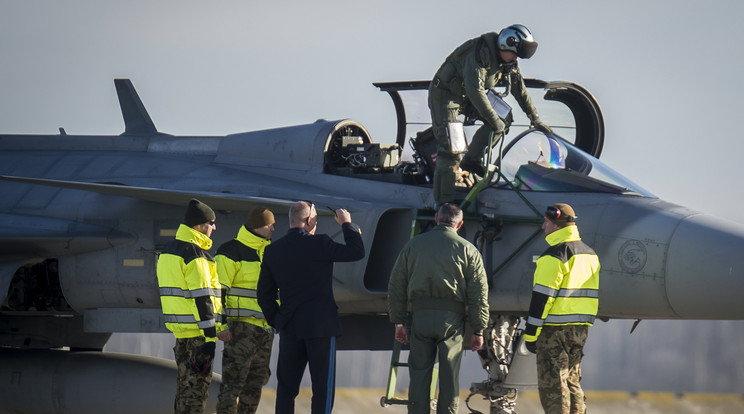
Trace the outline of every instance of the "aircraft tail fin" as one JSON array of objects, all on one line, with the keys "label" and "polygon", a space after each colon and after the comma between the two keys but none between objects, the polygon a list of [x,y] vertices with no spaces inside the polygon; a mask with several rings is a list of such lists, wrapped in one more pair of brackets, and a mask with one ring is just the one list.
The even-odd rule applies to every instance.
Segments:
[{"label": "aircraft tail fin", "polygon": [[114,81],[125,125],[125,132],[121,135],[133,135],[140,136],[155,135],[159,134],[155,126],[134,87],[130,79],[115,79]]}]

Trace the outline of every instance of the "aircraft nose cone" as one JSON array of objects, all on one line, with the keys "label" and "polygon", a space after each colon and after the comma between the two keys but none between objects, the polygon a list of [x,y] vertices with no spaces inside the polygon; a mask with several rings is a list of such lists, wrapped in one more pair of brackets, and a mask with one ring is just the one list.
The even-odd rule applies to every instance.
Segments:
[{"label": "aircraft nose cone", "polygon": [[744,298],[744,225],[701,214],[688,217],[682,220],[673,235],[669,247],[667,260],[666,289],[669,301],[674,311],[684,318],[697,319],[744,319],[744,306],[741,305]]}]

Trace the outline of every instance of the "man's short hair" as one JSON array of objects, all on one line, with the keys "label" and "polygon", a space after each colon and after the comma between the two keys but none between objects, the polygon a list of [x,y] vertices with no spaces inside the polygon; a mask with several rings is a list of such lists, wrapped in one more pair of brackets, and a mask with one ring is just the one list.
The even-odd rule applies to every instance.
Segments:
[{"label": "man's short hair", "polygon": [[298,201],[290,208],[289,213],[290,226],[295,225],[299,225],[303,223],[310,215],[313,204],[308,201]]},{"label": "man's short hair", "polygon": [[463,213],[461,209],[456,204],[450,203],[443,203],[440,207],[437,213],[438,215],[438,220],[437,224],[451,227],[455,228],[463,219]]}]

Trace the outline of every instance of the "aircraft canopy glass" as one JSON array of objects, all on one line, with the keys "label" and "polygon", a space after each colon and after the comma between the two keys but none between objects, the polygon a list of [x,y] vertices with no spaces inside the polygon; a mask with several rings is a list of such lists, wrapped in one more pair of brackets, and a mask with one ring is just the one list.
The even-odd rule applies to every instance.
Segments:
[{"label": "aircraft canopy glass", "polygon": [[521,190],[571,192],[601,192],[651,197],[655,196],[610,168],[599,160],[582,151],[556,135],[549,136],[534,130],[529,130],[517,137],[504,148],[501,166],[502,174]]}]

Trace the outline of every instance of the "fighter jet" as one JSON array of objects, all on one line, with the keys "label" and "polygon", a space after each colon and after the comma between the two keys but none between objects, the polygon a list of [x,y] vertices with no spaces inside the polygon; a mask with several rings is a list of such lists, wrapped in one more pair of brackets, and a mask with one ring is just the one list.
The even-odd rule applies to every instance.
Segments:
[{"label": "fighter jet", "polygon": [[[307,124],[221,136],[173,136],[158,131],[129,79],[114,80],[126,130],[117,136],[71,136],[61,127],[58,135],[0,135],[0,396],[7,412],[98,412],[102,406],[110,413],[130,412],[136,402],[138,412],[170,412],[175,379],[173,368],[156,361],[101,352],[112,332],[165,332],[155,270],[159,252],[174,236],[189,198],[198,198],[217,211],[215,247],[232,238],[253,205],[266,205],[277,214],[277,235],[286,232],[289,221],[281,219],[296,200],[310,200],[319,207],[318,231],[343,239],[327,208],[346,208],[362,229],[367,257],[359,262],[335,264],[334,293],[345,325],[338,349],[376,350],[393,348],[393,330],[386,316],[386,292],[390,271],[401,247],[414,234],[431,227],[434,203],[430,189],[437,147],[429,126],[425,81],[376,83],[393,101],[397,116],[397,137],[372,137],[360,122],[350,119],[317,121]],[[462,176],[456,191],[467,217],[461,233],[481,250],[488,271],[491,314],[486,350],[480,352],[490,378],[472,389],[493,399],[505,413],[513,406],[517,388],[531,381],[520,377],[529,358],[517,342],[520,320],[528,313],[535,259],[547,248],[540,229],[544,207],[556,202],[568,202],[577,211],[583,240],[596,249],[602,263],[599,317],[635,319],[743,319],[744,310],[739,301],[744,284],[744,227],[661,200],[599,161],[604,141],[604,123],[600,106],[590,92],[575,83],[529,79],[525,81],[543,117],[557,132],[548,136],[531,128],[517,113],[508,135],[487,155],[490,167],[486,177]],[[477,116],[463,118],[466,133],[479,125]]]}]

